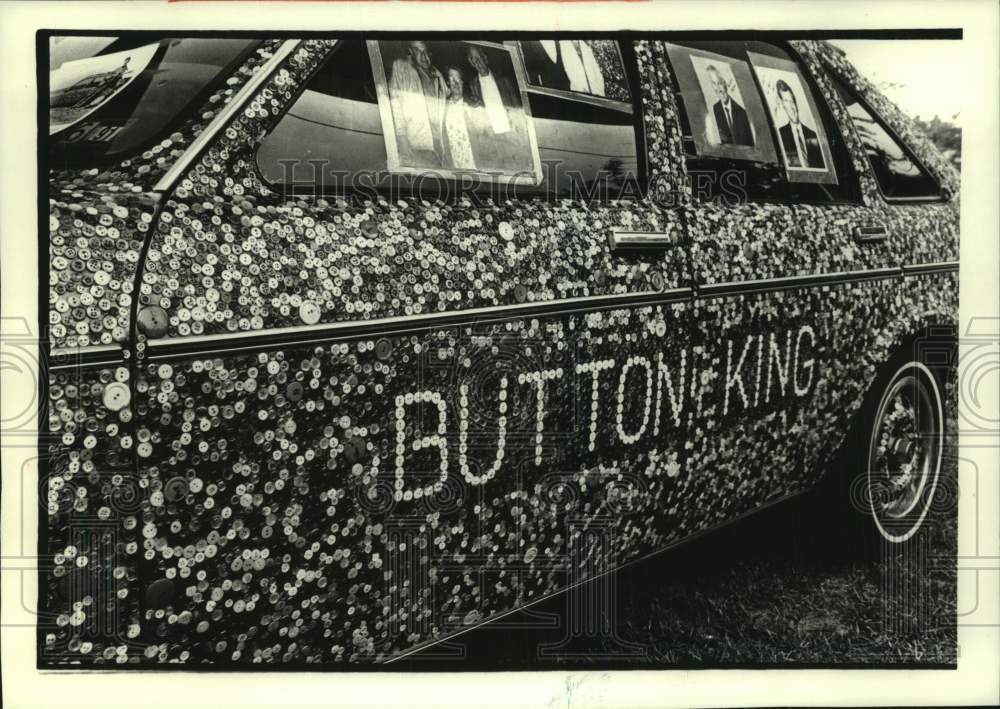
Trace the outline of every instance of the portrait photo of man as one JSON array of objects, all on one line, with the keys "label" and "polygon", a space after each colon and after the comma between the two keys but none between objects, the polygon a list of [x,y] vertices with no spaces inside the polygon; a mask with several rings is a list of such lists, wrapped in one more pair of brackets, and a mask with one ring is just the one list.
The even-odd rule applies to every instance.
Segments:
[{"label": "portrait photo of man", "polygon": [[754,141],[750,123],[746,112],[742,105],[732,97],[730,93],[729,84],[715,65],[709,65],[706,69],[718,98],[713,105],[713,111],[721,143],[752,146]]},{"label": "portrait photo of man", "polygon": [[433,167],[441,166],[444,149],[444,121],[448,86],[443,74],[432,64],[431,53],[424,41],[410,41],[407,48],[407,55],[394,60],[389,73],[388,88],[396,130],[396,137],[401,164]]},{"label": "portrait photo of man", "polygon": [[797,64],[787,59],[751,52],[747,52],[777,138],[775,142],[789,181],[837,184],[837,175],[833,167],[829,141],[822,122],[818,106]]},{"label": "portrait photo of man", "polygon": [[702,136],[705,142],[712,145],[735,148],[753,148],[756,143],[756,134],[746,107],[745,94],[735,76],[733,64],[721,57],[717,59],[699,55],[691,55],[690,60],[706,109],[702,125]]},{"label": "portrait photo of man", "polygon": [[783,151],[786,157],[786,163],[789,167],[808,168],[825,168],[822,151],[817,133],[802,121],[802,113],[792,87],[781,78],[775,83],[775,91],[782,110],[788,119],[787,123],[778,129]]},{"label": "portrait photo of man", "polygon": [[748,61],[740,58],[681,44],[665,43],[668,57],[675,74],[680,93],[680,103],[687,120],[685,127],[696,155],[765,163],[777,161],[776,141],[769,126],[767,113]]}]

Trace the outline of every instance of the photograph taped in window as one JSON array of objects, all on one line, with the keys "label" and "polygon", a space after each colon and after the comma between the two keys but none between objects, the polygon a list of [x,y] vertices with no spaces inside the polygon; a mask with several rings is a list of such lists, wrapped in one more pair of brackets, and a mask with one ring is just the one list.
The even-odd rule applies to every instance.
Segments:
[{"label": "photograph taped in window", "polygon": [[496,180],[537,185],[541,178],[537,144],[524,91],[523,75],[509,46],[485,43],[411,40],[407,41],[368,41],[386,142],[389,169],[416,174],[428,172],[446,175],[465,173],[487,175]]},{"label": "photograph taped in window", "polygon": [[666,47],[677,81],[697,154],[761,162],[774,162],[776,157],[763,106],[747,62],[702,49],[668,43]]},{"label": "photograph taped in window", "polygon": [[779,140],[779,145],[789,181],[802,181],[837,183],[837,173],[830,168],[830,150],[824,127],[818,119],[818,111],[812,95],[805,87],[802,76],[795,63],[774,57],[750,52],[749,56],[754,70],[762,87]]},{"label": "photograph taped in window", "polygon": [[517,42],[523,61],[530,90],[616,107],[622,110],[631,111],[630,93],[623,60],[618,42],[608,39],[548,39],[544,40],[524,40]]},{"label": "photograph taped in window", "polygon": [[[806,92],[807,98],[798,100],[810,108],[811,114],[822,126],[828,150],[822,157],[829,170],[801,170],[790,173],[779,154],[779,134],[773,127],[770,111],[761,98],[761,88],[754,72],[747,67],[749,89],[741,82],[740,95],[760,102],[759,111],[747,111],[748,118],[759,117],[760,125],[754,124],[754,138],[760,145],[766,141],[769,153],[764,159],[749,152],[747,147],[729,144],[714,145],[705,138],[713,138],[719,123],[729,124],[724,113],[717,121],[708,106],[723,100],[711,79],[717,72],[710,72],[700,85],[687,56],[699,52],[712,58],[711,65],[717,69],[725,62],[741,68],[751,64],[751,53],[759,64],[772,57],[780,68],[796,67],[799,77],[806,77],[794,51],[786,43],[745,40],[733,41],[667,43],[668,66],[675,76],[680,123],[688,173],[692,177],[697,200],[720,200],[731,205],[744,202],[807,203],[856,203],[860,198],[857,176],[846,145],[826,102],[817,102],[808,98],[819,95],[816,85],[804,78],[799,84]],[[729,83],[721,82],[728,93],[733,93]]]},{"label": "photograph taped in window", "polygon": [[147,151],[164,165],[167,161],[163,153],[172,151],[179,141],[181,128],[211,91],[260,44],[260,40],[223,38],[169,37],[141,33],[118,37],[51,37],[49,71],[49,152],[53,165],[70,169],[106,165]]},{"label": "photograph taped in window", "polygon": [[65,62],[50,73],[49,135],[59,132],[77,123],[98,109],[122,90],[144,70],[151,60],[159,47],[158,42],[140,47],[111,54]]}]

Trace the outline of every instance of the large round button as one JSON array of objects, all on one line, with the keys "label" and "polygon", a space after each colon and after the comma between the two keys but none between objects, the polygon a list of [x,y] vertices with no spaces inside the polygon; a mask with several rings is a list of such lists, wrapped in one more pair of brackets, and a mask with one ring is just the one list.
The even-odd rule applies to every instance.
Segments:
[{"label": "large round button", "polygon": [[145,598],[147,606],[151,608],[162,608],[169,604],[173,598],[175,593],[173,582],[168,579],[158,579],[149,585],[146,590]]},{"label": "large round button", "polygon": [[103,402],[105,407],[110,410],[116,412],[126,407],[130,402],[131,396],[129,387],[122,382],[114,381],[105,386],[103,393]]},{"label": "large round button", "polygon": [[313,325],[319,322],[321,315],[321,309],[315,302],[308,300],[304,300],[299,307],[299,314],[303,323],[307,325]]},{"label": "large round button", "polygon": [[391,341],[386,338],[381,338],[376,342],[375,349],[376,356],[381,360],[387,360],[391,356],[393,349]]},{"label": "large round button", "polygon": [[169,322],[166,311],[160,306],[152,305],[141,308],[138,314],[138,325],[143,334],[150,338],[159,338],[166,334]]}]

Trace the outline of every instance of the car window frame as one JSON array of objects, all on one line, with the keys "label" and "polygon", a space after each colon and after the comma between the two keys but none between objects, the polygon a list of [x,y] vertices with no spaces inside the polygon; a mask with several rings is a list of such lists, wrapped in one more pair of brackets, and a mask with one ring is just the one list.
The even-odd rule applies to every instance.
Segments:
[{"label": "car window frame", "polygon": [[[747,199],[747,204],[752,204],[793,208],[798,205],[817,207],[842,207],[859,206],[863,204],[863,193],[860,176],[854,166],[849,144],[826,97],[801,54],[793,47],[787,39],[755,38],[749,32],[746,38],[719,37],[720,42],[739,42],[756,41],[771,45],[785,53],[800,69],[800,73],[817,106],[817,110],[824,114],[819,117],[827,128],[832,127],[847,158],[844,162],[848,175],[837,171],[838,187],[843,180],[849,182],[844,191],[850,194],[847,199],[825,200],[783,199],[770,198],[766,199],[754,198]],[[669,59],[665,59],[664,63],[672,81],[671,92],[677,104],[677,126],[684,143],[691,139],[690,133],[683,131],[687,117],[681,101],[680,90],[675,71]],[[771,138],[777,147],[780,140],[773,118],[768,110],[766,119]],[[722,161],[726,159],[710,156],[688,155],[685,151],[680,157],[687,169],[689,159]],[[754,86],[766,107],[763,89],[756,72],[751,71]],[[780,161],[773,164],[776,170],[780,172],[788,183],[784,166]],[[714,202],[697,198],[692,192],[691,198],[694,204],[710,204]],[[759,162],[728,159],[733,162],[744,162],[766,166],[772,164]],[[834,171],[838,167],[834,159]]]},{"label": "car window frame", "polygon": [[[307,89],[317,74],[331,61],[343,42],[376,39],[401,39],[430,36],[434,33],[347,33],[344,37],[331,38],[334,42],[324,56],[301,82],[280,110],[267,134],[256,141],[252,149],[252,168],[261,185],[273,193],[288,197],[349,198],[360,193],[360,187],[332,189],[313,183],[288,184],[269,180],[264,175],[258,159],[261,143],[281,122]],[[645,203],[651,200],[652,176],[650,172],[651,157],[648,152],[642,84],[634,45],[641,37],[611,33],[594,36],[588,33],[585,37],[611,40],[617,43],[624,67],[631,98],[631,126],[635,143],[636,159],[635,190],[633,194],[612,199],[600,198],[595,203],[606,205],[617,203]],[[545,190],[545,165],[543,161],[542,183],[535,187],[487,182],[492,187],[499,187],[507,198],[514,201],[555,204],[566,200],[586,199],[582,196],[556,194]],[[427,195],[407,187],[394,190],[390,185],[371,188],[381,197],[391,199],[425,199]],[[512,32],[498,37],[500,33],[472,33],[458,41],[484,40],[505,42],[523,39],[522,33]],[[553,33],[530,34],[530,39],[561,39],[582,35],[573,32]],[[526,84],[525,91],[529,101],[534,93],[545,100],[560,98],[545,92],[534,92]],[[453,195],[449,192],[449,201],[458,201],[470,194],[457,188]],[[493,197],[491,190],[476,192],[485,200]],[[457,185],[457,180],[443,176],[435,179]],[[616,110],[581,99],[587,106]],[[521,60],[519,49],[515,54]]]},{"label": "car window frame", "polygon": [[865,159],[869,171],[881,198],[886,204],[934,204],[948,201],[940,181],[919,157],[909,144],[904,141],[897,132],[857,89],[839,72],[824,59],[821,64],[834,84],[833,88],[837,95],[837,99],[844,104],[845,112],[851,121],[850,130],[858,131],[836,84],[843,86],[854,99],[878,124],[916,166],[936,187],[936,195],[895,197],[887,195],[866,152]]}]

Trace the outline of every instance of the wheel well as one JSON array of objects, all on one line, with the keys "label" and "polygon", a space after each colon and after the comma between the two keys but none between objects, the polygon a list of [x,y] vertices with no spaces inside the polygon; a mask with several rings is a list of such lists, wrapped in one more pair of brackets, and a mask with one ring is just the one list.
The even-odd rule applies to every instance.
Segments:
[{"label": "wheel well", "polygon": [[949,372],[954,370],[957,363],[957,327],[953,324],[939,323],[926,325],[902,339],[886,363],[886,367],[903,359],[917,361],[926,365],[938,378],[940,385],[945,383]]}]

